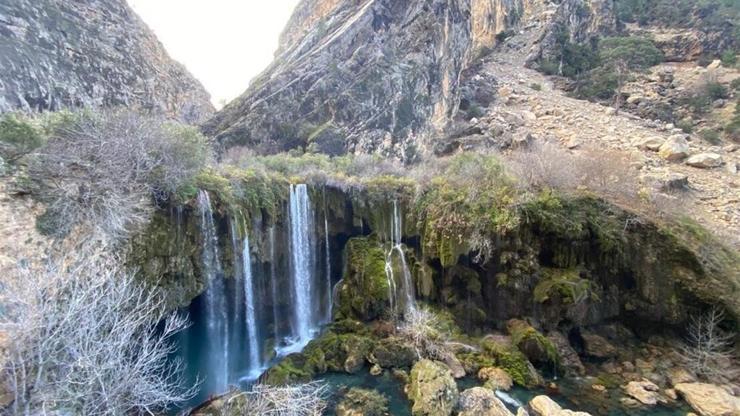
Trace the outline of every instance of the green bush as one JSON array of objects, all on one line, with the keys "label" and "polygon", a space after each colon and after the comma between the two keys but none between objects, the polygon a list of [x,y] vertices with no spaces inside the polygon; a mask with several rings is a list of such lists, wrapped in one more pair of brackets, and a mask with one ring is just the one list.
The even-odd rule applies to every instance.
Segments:
[{"label": "green bush", "polygon": [[530,88],[536,91],[540,91],[542,90],[542,86],[538,83],[531,83],[530,86]]},{"label": "green bush", "polygon": [[683,132],[688,134],[692,133],[693,129],[693,122],[692,120],[687,118],[688,119],[683,119],[678,122],[676,126],[682,130]]},{"label": "green bush", "polygon": [[729,50],[731,51],[726,51],[721,55],[721,59],[722,63],[725,67],[732,67],[736,65],[737,63],[737,56],[735,52],[736,51]]},{"label": "green bush", "polygon": [[706,94],[711,100],[724,99],[728,97],[729,93],[726,87],[719,82],[711,81],[705,85]]},{"label": "green bush", "polygon": [[719,144],[720,140],[720,135],[718,131],[711,129],[704,129],[699,132],[700,137],[706,141],[712,144]]},{"label": "green bush", "polygon": [[740,89],[740,78],[736,78],[731,82],[730,86],[732,90],[739,91]]},{"label": "green bush", "polygon": [[44,142],[44,138],[39,129],[35,126],[26,118],[22,116],[14,114],[5,114],[0,120],[0,156],[8,162],[13,162],[41,146]]}]

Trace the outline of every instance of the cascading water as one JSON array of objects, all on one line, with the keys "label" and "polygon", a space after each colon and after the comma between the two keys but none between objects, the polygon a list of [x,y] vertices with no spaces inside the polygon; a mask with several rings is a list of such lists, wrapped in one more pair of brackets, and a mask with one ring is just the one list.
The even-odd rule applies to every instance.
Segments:
[{"label": "cascading water", "polygon": [[290,199],[289,203],[290,229],[291,273],[293,285],[293,301],[294,305],[293,318],[295,331],[293,335],[295,339],[294,348],[301,348],[310,341],[316,328],[316,319],[312,299],[314,275],[312,262],[313,256],[311,240],[312,222],[312,213],[306,184],[290,185]]},{"label": "cascading water", "polygon": [[210,391],[221,392],[226,390],[229,380],[229,331],[225,287],[223,279],[218,246],[218,238],[213,215],[210,198],[206,191],[201,190],[198,194],[198,205],[200,216],[200,224],[203,243],[202,257],[203,269],[207,284],[205,294],[209,366],[209,375],[205,381]]},{"label": "cascading water", "polygon": [[257,327],[257,316],[255,300],[254,279],[253,279],[251,263],[251,254],[248,236],[245,229],[245,235],[243,242],[242,261],[243,281],[245,304],[245,316],[249,354],[249,359],[248,366],[250,376],[259,375],[262,369],[260,349],[259,350],[260,340]]},{"label": "cascading water", "polygon": [[[398,312],[397,307],[399,303],[399,296],[398,292],[399,286],[402,292],[403,312],[408,313],[416,309],[414,289],[410,270],[408,266],[403,248],[402,237],[402,225],[399,207],[397,201],[394,199],[391,226],[390,242],[391,246],[386,256],[386,264],[385,268],[389,286],[390,293],[391,309]],[[394,264],[393,265],[394,254],[396,254],[400,264],[402,281],[400,285],[395,281]]]}]

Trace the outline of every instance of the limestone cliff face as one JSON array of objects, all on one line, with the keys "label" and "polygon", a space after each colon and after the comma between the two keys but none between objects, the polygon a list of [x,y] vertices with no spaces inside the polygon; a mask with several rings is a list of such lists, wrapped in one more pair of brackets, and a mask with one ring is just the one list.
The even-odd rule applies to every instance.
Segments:
[{"label": "limestone cliff face", "polygon": [[[329,153],[378,153],[408,161],[431,150],[435,138],[442,136],[459,111],[463,82],[476,58],[496,44],[498,34],[517,29],[531,18],[540,16],[545,10],[555,8],[557,17],[569,24],[575,37],[584,38],[590,33],[613,25],[612,0],[568,0],[559,5],[542,0],[305,0],[299,4],[281,38],[280,46],[273,64],[255,80],[245,93],[204,124],[204,131],[217,139],[222,149],[244,144],[261,152],[276,152],[298,147]],[[539,25],[534,30],[552,27]]]},{"label": "limestone cliff face", "polygon": [[171,117],[194,123],[201,121],[213,112],[209,95],[198,81],[180,64],[171,59],[155,36],[124,0],[11,0],[0,2],[0,112],[17,110],[30,111],[55,110],[72,107],[125,105],[163,113]]}]

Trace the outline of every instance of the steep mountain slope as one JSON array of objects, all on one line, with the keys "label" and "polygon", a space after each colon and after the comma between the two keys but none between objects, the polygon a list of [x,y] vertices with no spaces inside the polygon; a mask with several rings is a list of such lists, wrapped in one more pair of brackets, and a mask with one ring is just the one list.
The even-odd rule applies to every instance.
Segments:
[{"label": "steep mountain slope", "polygon": [[11,0],[0,3],[0,112],[16,110],[32,111],[55,110],[68,107],[125,105],[161,112],[188,122],[199,122],[214,112],[209,95],[198,81],[180,64],[171,59],[153,33],[123,0],[93,0],[75,1],[53,0]]},{"label": "steep mountain slope", "polygon": [[[585,39],[590,32],[615,25],[598,23],[614,17],[603,10],[603,0],[566,0],[557,5],[541,0],[428,0],[424,1],[356,0],[306,0],[298,6],[284,34],[274,63],[254,81],[246,92],[207,122],[204,129],[226,148],[236,145],[249,145],[268,153],[302,146],[328,153],[381,153],[409,161],[429,150],[430,140],[445,131],[458,112],[462,91],[461,85],[465,72],[482,52],[495,46],[504,32],[517,28],[520,21],[529,16],[559,16],[556,10],[562,10],[564,24],[575,26],[573,32]],[[578,19],[569,19],[570,10],[579,11]]]}]

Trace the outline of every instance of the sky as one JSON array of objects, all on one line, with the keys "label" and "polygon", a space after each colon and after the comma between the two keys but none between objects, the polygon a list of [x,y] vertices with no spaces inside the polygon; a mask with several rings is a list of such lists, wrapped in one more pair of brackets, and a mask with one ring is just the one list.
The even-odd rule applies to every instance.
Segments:
[{"label": "sky", "polygon": [[128,0],[130,5],[155,33],[172,57],[185,65],[188,69],[205,87],[211,93],[213,103],[218,107],[241,94],[248,87],[250,80],[268,66],[278,45],[278,38],[299,0]]}]

